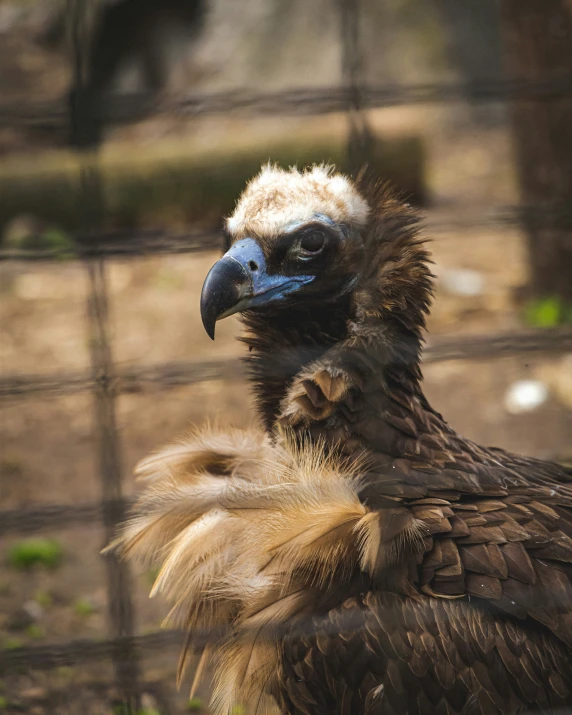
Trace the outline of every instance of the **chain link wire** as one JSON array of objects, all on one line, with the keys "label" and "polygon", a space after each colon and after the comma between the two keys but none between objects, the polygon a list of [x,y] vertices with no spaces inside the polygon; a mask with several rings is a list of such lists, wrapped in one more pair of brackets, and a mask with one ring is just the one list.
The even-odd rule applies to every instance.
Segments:
[{"label": "chain link wire", "polygon": [[[344,81],[350,85],[307,88],[303,87],[274,92],[259,92],[247,90],[234,90],[196,94],[174,98],[159,98],[154,94],[141,93],[125,94],[106,93],[99,96],[97,115],[104,125],[124,125],[164,115],[186,119],[219,114],[242,113],[252,116],[301,116],[347,112],[349,106],[356,106],[356,93],[352,78],[356,74],[347,72]],[[464,82],[430,82],[426,83],[374,85],[360,81],[358,103],[361,110],[375,109],[418,104],[440,104],[452,102],[490,103],[495,102],[505,103],[520,100],[540,101],[545,102],[572,95],[572,76],[559,75],[537,78],[520,78],[512,77]],[[63,133],[70,127],[69,109],[61,101],[24,103],[0,103],[0,128],[41,128],[44,132]],[[338,2],[350,3],[350,0],[338,0]]]}]

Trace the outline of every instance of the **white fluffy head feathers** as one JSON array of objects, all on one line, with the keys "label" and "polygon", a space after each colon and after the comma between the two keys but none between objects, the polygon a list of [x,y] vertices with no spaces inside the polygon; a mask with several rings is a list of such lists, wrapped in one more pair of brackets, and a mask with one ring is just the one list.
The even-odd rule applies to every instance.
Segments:
[{"label": "white fluffy head feathers", "polygon": [[349,178],[336,172],[332,166],[316,165],[303,172],[294,167],[287,171],[268,163],[256,177],[251,180],[239,199],[233,213],[227,220],[227,228],[235,239],[247,236],[277,236],[290,225],[307,222],[317,214],[324,214],[336,223],[343,223],[359,228],[363,226],[367,220],[369,208],[367,203],[357,190]]}]

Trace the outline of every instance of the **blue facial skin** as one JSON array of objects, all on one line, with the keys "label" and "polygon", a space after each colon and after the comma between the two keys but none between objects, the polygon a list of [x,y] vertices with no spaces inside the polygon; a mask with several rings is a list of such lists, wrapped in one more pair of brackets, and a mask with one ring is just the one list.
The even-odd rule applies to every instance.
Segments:
[{"label": "blue facial skin", "polygon": [[278,274],[268,274],[265,256],[259,244],[251,237],[237,241],[225,254],[222,259],[230,259],[237,262],[249,278],[250,285],[245,287],[245,295],[238,303],[219,317],[221,319],[234,313],[261,305],[281,300],[287,295],[297,290],[302,286],[314,280],[315,276],[285,276]]},{"label": "blue facial skin", "polygon": [[[271,303],[278,303],[316,279],[316,275],[285,275],[278,273],[270,274],[262,248],[255,239],[248,237],[236,242],[210,270],[203,285],[200,304],[201,316],[207,334],[214,340],[216,322],[231,315]],[[312,220],[338,232],[339,241],[347,238],[346,229],[343,225],[337,226],[327,215],[315,213]],[[281,234],[293,234],[300,230],[309,220],[292,222],[282,230]],[[296,261],[300,264],[306,261],[313,262],[316,256],[295,248]],[[358,277],[356,275],[341,288],[340,294],[350,289]]]}]

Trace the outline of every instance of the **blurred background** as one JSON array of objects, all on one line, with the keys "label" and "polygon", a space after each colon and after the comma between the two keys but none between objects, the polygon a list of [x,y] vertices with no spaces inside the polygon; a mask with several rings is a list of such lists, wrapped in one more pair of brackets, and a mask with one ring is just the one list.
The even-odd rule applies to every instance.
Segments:
[{"label": "blurred background", "polygon": [[424,213],[438,280],[424,369],[427,395],[455,428],[474,440],[548,459],[572,462],[572,2],[565,0],[67,0],[0,0],[0,713],[162,714],[208,711],[208,686],[189,700],[190,677],[178,693],[174,682],[180,635],[159,629],[167,606],[147,597],[155,574],[136,572],[99,555],[134,492],[131,470],[141,457],[207,418],[245,426],[254,414],[240,366],[239,321],[223,321],[212,344],[201,327],[198,306],[202,280],[223,245],[218,230],[247,179],[268,159],[286,166],[329,160],[350,171],[365,161],[396,184]]}]

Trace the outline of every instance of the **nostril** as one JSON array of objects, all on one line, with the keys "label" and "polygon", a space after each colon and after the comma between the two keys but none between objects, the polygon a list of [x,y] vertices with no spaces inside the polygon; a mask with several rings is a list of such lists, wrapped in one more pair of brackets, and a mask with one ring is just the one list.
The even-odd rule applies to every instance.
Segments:
[{"label": "nostril", "polygon": [[251,260],[252,261],[249,261],[248,265],[250,269],[250,270],[254,271],[258,270],[258,266],[256,262]]}]

